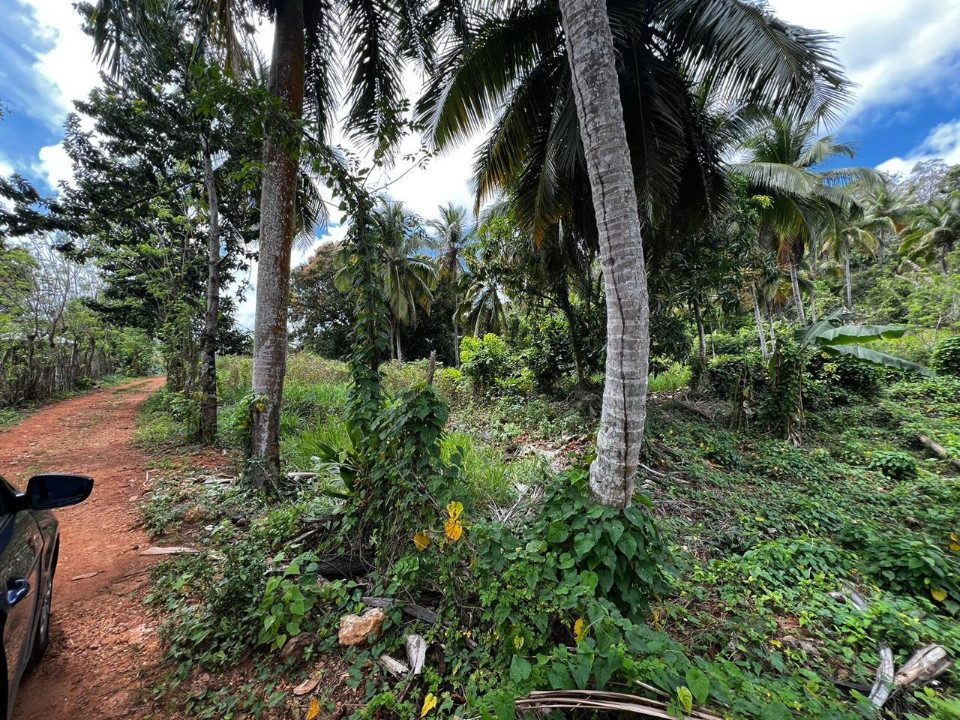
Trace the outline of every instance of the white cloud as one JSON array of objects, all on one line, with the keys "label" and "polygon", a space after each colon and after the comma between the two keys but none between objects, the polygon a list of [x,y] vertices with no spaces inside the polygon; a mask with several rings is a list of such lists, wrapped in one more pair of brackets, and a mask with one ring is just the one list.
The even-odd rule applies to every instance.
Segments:
[{"label": "white cloud", "polygon": [[[14,168],[7,158],[0,154],[0,177],[8,177],[14,172]],[[0,198],[0,209],[11,210],[14,205],[13,201],[6,198]]]},{"label": "white cloud", "polygon": [[960,82],[957,78],[960,64],[960,33],[952,31],[960,25],[960,2],[951,0],[771,0],[772,9],[783,19],[801,25],[826,31],[839,37],[837,52],[851,79],[859,85],[856,104],[847,120],[848,129],[853,122],[876,122],[887,119],[884,111],[927,93],[936,92],[940,98],[960,97]]},{"label": "white cloud", "polygon": [[55,189],[59,187],[61,182],[69,183],[73,177],[73,165],[62,144],[42,147],[38,153],[39,161],[31,168],[37,174],[43,176],[50,187]]},{"label": "white cloud", "polygon": [[37,76],[38,85],[46,85],[45,92],[39,93],[37,99],[48,123],[57,127],[61,125],[65,116],[72,108],[72,101],[85,97],[99,82],[98,69],[92,57],[92,40],[81,30],[82,18],[69,3],[46,0],[18,0],[19,4],[29,10],[38,41],[50,48],[45,52],[38,54],[33,69]]},{"label": "white cloud", "polygon": [[912,150],[904,157],[894,157],[879,165],[877,169],[892,175],[903,174],[908,174],[917,163],[939,158],[943,159],[948,165],[960,164],[960,117],[952,121],[941,124],[932,129],[923,142]]}]

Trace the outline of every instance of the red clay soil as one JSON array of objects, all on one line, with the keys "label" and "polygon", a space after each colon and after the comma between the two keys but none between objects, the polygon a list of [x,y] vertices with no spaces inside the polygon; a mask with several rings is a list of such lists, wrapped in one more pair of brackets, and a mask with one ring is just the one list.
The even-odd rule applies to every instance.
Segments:
[{"label": "red clay soil", "polygon": [[81,505],[60,510],[61,548],[54,592],[50,647],[43,661],[22,681],[14,720],[143,718],[143,701],[154,680],[146,672],[158,659],[160,648],[152,616],[141,600],[148,577],[147,570],[155,559],[138,554],[148,541],[140,526],[138,502],[145,473],[145,456],[131,445],[137,409],[150,393],[164,384],[161,377],[100,391],[53,405],[28,417],[20,425],[0,431],[0,475],[21,489],[33,473],[62,471],[88,475],[96,479],[92,496]]}]

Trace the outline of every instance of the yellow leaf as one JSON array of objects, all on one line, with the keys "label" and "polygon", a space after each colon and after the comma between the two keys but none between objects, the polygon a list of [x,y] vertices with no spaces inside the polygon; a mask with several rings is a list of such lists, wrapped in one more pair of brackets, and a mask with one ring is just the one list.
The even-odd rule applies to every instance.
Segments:
[{"label": "yellow leaf", "polygon": [[939,602],[943,602],[948,596],[948,592],[945,590],[937,588],[938,589],[931,589],[931,594],[934,599]]},{"label": "yellow leaf", "polygon": [[583,618],[580,618],[575,621],[573,630],[575,638],[578,643],[583,641],[587,636],[587,629],[586,624]]},{"label": "yellow leaf", "polygon": [[464,510],[463,504],[457,501],[453,501],[447,504],[447,511],[449,516],[451,520],[458,520],[462,514]]},{"label": "yellow leaf", "polygon": [[426,716],[437,704],[438,700],[436,696],[432,693],[428,693],[424,700],[420,715],[421,718]]},{"label": "yellow leaf", "polygon": [[455,542],[459,540],[463,533],[463,527],[459,520],[451,517],[445,524],[445,532],[446,536],[451,542]]},{"label": "yellow leaf", "polygon": [[951,550],[956,552],[960,552],[960,543],[954,542],[953,541],[950,545]]},{"label": "yellow leaf", "polygon": [[424,531],[420,531],[415,534],[414,538],[414,542],[416,547],[418,551],[424,551],[428,546],[431,540],[430,536]]},{"label": "yellow leaf", "polygon": [[320,705],[318,699],[314,695],[311,699],[307,713],[306,720],[315,720],[318,716],[320,712]]},{"label": "yellow leaf", "polygon": [[521,650],[524,644],[524,637],[519,635],[514,637],[514,643],[515,647],[518,651]]}]

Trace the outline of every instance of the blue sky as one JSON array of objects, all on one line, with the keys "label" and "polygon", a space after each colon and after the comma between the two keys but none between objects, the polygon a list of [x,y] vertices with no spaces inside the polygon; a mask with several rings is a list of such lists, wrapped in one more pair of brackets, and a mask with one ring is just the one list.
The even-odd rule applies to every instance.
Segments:
[{"label": "blue sky", "polygon": [[[850,76],[859,85],[856,101],[847,117],[831,131],[841,139],[858,143],[857,163],[895,172],[907,172],[916,161],[938,157],[960,164],[960,30],[960,0],[771,0],[770,5],[785,20],[824,30],[840,38],[836,49]],[[74,99],[84,97],[99,79],[90,53],[90,40],[83,34],[71,0],[0,0],[0,100],[10,112],[0,124],[0,175],[16,171],[33,180],[44,192],[54,192],[58,182],[69,178],[69,164],[60,146],[62,123]],[[468,183],[473,147],[465,146],[431,162],[427,168],[411,171],[389,187],[391,194],[425,217],[435,215],[437,206],[448,201],[471,205]],[[269,27],[257,34],[262,48],[269,40]],[[419,143],[412,137],[403,152],[416,152]],[[329,228],[328,237],[340,235],[344,228]],[[394,175],[403,174],[407,168],[399,163]],[[417,80],[412,75],[405,80],[415,89]],[[247,314],[249,297],[240,314]]]}]

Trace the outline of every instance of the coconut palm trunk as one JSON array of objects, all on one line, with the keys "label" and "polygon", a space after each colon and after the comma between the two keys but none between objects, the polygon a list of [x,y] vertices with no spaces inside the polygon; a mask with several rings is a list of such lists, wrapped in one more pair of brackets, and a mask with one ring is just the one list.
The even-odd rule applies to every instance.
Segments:
[{"label": "coconut palm trunk", "polygon": [[801,325],[806,325],[806,316],[801,294],[799,283],[799,273],[796,264],[791,263],[790,268],[790,275],[794,300],[798,315],[798,319]]},{"label": "coconut palm trunk", "polygon": [[454,290],[453,301],[452,326],[453,332],[453,349],[454,367],[459,369],[461,364],[460,357],[460,333],[458,315],[459,317],[460,299],[458,288],[458,270],[459,260],[454,267],[452,281]]},{"label": "coconut palm trunk", "polygon": [[755,322],[757,327],[760,346],[762,355],[765,360],[769,359],[769,353],[766,338],[765,327],[760,308],[757,288],[755,283],[751,283],[751,291],[754,309]]},{"label": "coconut palm trunk", "polygon": [[645,420],[649,353],[649,318],[648,295],[637,198],[624,125],[612,37],[604,0],[559,0],[573,87],[598,228],[600,255],[606,290],[607,326],[607,358],[597,456],[590,469],[590,487],[595,501],[606,506],[626,507],[631,504]]},{"label": "coconut palm trunk", "polygon": [[283,0],[276,13],[274,43],[269,79],[269,92],[280,100],[282,117],[272,124],[265,137],[264,147],[254,343],[253,392],[257,399],[252,408],[250,478],[259,487],[279,476],[279,435],[281,403],[287,351],[287,319],[289,295],[291,249],[295,233],[295,202],[298,161],[297,153],[290,150],[290,146],[297,147],[299,138],[291,136],[289,121],[297,121],[302,115],[304,92],[304,21],[302,0]]},{"label": "coconut palm trunk", "polygon": [[850,266],[850,253],[849,242],[845,240],[844,243],[844,267],[846,296],[846,304],[848,309],[852,311],[853,307],[852,296],[852,284]]},{"label": "coconut palm trunk", "polygon": [[701,361],[705,361],[707,355],[705,329],[701,307],[698,301],[694,300],[693,305],[698,335],[698,355]]},{"label": "coconut palm trunk", "polygon": [[208,242],[207,265],[208,272],[204,321],[201,337],[201,353],[202,363],[200,384],[202,397],[199,435],[202,442],[209,444],[215,440],[217,429],[217,382],[216,373],[217,331],[220,297],[220,237],[218,196],[208,138],[201,135],[205,180],[208,199]]}]

